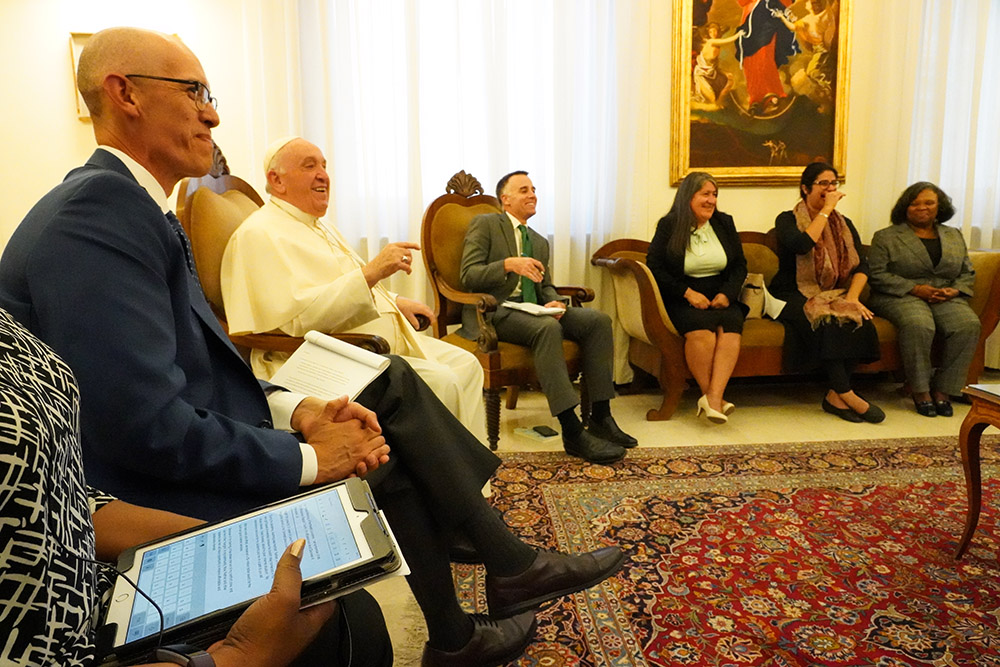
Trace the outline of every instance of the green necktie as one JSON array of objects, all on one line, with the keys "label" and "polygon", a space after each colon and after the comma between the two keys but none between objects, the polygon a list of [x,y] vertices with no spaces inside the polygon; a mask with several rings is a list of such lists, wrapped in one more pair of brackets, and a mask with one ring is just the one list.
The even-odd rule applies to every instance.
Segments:
[{"label": "green necktie", "polygon": [[[528,278],[522,275],[521,282],[522,301],[528,303],[538,303],[537,298],[535,284]],[[518,226],[520,232],[522,244],[522,248],[521,257],[531,257],[533,249],[530,237],[526,225],[520,223]]]}]

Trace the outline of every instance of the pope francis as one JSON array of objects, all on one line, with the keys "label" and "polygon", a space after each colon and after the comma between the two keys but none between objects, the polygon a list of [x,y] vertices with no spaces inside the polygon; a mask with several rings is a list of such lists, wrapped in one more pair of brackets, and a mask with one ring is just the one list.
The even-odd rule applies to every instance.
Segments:
[{"label": "pope francis", "polygon": [[[226,315],[231,333],[257,333],[278,330],[297,337],[312,329],[325,332],[378,334],[388,341],[392,353],[403,356],[440,399],[469,430],[485,443],[485,417],[482,397],[483,371],[475,357],[462,349],[415,331],[418,313],[433,320],[433,313],[425,304],[396,295],[379,282],[398,271],[411,272],[415,243],[390,243],[366,264],[333,225],[320,219],[328,210],[330,181],[320,148],[296,136],[274,141],[264,155],[269,202],[249,217],[232,236],[222,260],[221,281]],[[257,376],[268,380],[286,360],[288,355],[253,349],[250,362]]]}]

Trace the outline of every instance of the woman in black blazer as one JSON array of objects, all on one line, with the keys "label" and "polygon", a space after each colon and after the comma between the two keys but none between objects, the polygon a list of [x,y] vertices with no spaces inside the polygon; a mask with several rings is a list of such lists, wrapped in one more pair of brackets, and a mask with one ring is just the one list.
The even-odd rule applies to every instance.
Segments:
[{"label": "woman in black blazer", "polygon": [[747,274],[746,262],[732,217],[716,209],[718,187],[712,176],[704,172],[692,172],[681,182],[669,213],[659,221],[647,255],[647,265],[657,282],[662,300],[673,325],[685,339],[685,360],[703,395],[699,400],[697,414],[705,414],[713,423],[725,423],[735,406],[725,400],[723,395],[739,355],[743,324],[747,309],[738,299]]}]

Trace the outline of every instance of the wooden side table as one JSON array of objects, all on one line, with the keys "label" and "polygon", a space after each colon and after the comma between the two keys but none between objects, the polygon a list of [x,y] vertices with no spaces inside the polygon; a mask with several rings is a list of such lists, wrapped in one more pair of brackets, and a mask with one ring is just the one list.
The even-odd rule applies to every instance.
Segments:
[{"label": "wooden side table", "polygon": [[968,512],[964,532],[955,553],[955,558],[960,559],[968,548],[978,523],[981,507],[981,473],[980,442],[981,436],[986,427],[991,425],[1000,428],[1000,384],[979,384],[966,386],[962,393],[969,397],[972,405],[961,426],[959,441],[966,482],[968,502]]}]

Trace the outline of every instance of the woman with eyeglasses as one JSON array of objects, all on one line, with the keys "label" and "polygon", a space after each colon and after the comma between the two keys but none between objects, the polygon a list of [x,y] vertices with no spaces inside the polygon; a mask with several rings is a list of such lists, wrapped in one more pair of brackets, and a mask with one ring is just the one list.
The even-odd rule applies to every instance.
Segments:
[{"label": "woman with eyeglasses", "polygon": [[[975,275],[961,230],[942,224],[954,216],[955,210],[950,197],[933,183],[917,182],[905,189],[892,209],[890,226],[875,233],[870,249],[871,289],[870,302],[874,311],[892,322],[898,330],[900,353],[906,379],[917,412],[925,417],[953,416],[950,396],[960,396],[980,335],[980,320],[969,304],[975,281]],[[940,366],[934,370],[931,358],[931,345],[937,335],[942,340]]]},{"label": "woman with eyeglasses", "polygon": [[849,219],[836,210],[845,193],[839,190],[839,176],[834,166],[816,161],[804,169],[800,182],[800,200],[792,210],[781,213],[774,222],[778,247],[779,269],[769,287],[773,295],[787,302],[778,319],[785,327],[784,363],[789,370],[807,371],[820,367],[825,374],[828,390],[822,402],[823,410],[851,422],[879,423],[885,419],[885,413],[852,390],[851,377],[856,364],[876,361],[880,357],[877,333],[872,320],[874,314],[858,299],[868,280],[868,266],[857,231]]},{"label": "woman with eyeglasses", "polygon": [[703,394],[697,403],[697,414],[714,423],[725,423],[735,406],[724,399],[723,394],[739,357],[742,331],[747,309],[738,299],[747,274],[747,266],[739,236],[732,217],[717,210],[718,187],[713,177],[706,172],[692,172],[680,183],[671,210],[659,222],[647,253],[647,264],[657,283],[663,303],[675,328],[684,338],[684,354],[687,365]]}]

